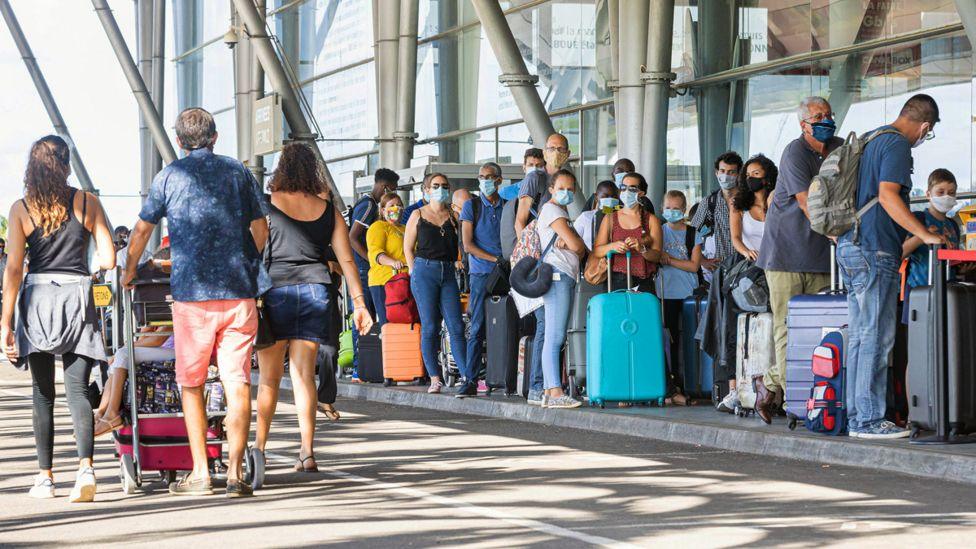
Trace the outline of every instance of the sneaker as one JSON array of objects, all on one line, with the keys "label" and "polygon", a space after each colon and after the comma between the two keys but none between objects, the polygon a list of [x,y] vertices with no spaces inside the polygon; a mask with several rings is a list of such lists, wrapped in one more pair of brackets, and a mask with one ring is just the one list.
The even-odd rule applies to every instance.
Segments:
[{"label": "sneaker", "polygon": [[440,381],[431,381],[430,385],[428,388],[427,393],[432,394],[440,394],[444,384]]},{"label": "sneaker", "polygon": [[542,405],[544,397],[543,391],[537,390],[529,390],[527,398],[527,403],[534,405]]},{"label": "sneaker", "polygon": [[715,406],[718,411],[732,414],[739,405],[737,391],[731,391]]},{"label": "sneaker", "polygon": [[250,485],[239,480],[228,480],[226,488],[226,498],[232,498],[250,497],[254,495],[252,487]]},{"label": "sneaker", "polygon": [[477,384],[477,393],[484,394],[488,393],[488,387],[485,381],[483,380],[479,380]]},{"label": "sneaker", "polygon": [[881,423],[873,427],[858,431],[851,430],[848,435],[853,438],[866,439],[888,439],[905,438],[910,436],[910,430],[902,428],[889,421],[882,421]]},{"label": "sneaker", "polygon": [[479,391],[478,390],[478,384],[469,381],[465,381],[460,385],[458,387],[455,394],[456,398],[461,398],[473,396],[477,396]]},{"label": "sneaker", "polygon": [[70,503],[84,502],[90,502],[94,501],[96,490],[96,481],[93,468],[90,467],[80,468],[76,476],[76,481],[74,486],[70,493],[69,500]]},{"label": "sneaker", "polygon": [[180,480],[169,485],[169,493],[175,495],[202,496],[213,495],[212,482],[209,477],[201,479],[191,479],[189,473]]},{"label": "sneaker", "polygon": [[576,408],[582,406],[581,402],[567,395],[564,395],[556,397],[548,397],[543,407],[550,408]]},{"label": "sneaker", "polygon": [[49,477],[43,474],[39,474],[34,478],[34,482],[33,486],[29,492],[29,496],[36,499],[49,499],[55,497],[55,488],[53,480]]}]

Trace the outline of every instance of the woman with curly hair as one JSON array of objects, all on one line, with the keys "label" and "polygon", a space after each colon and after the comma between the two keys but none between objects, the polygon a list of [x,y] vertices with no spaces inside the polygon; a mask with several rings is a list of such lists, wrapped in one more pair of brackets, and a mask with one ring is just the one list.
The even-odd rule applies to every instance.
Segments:
[{"label": "woman with curly hair", "polygon": [[354,303],[353,321],[360,333],[366,333],[372,324],[352,254],[347,227],[340,213],[328,198],[324,169],[310,147],[299,142],[284,146],[268,187],[270,192],[269,239],[265,252],[265,263],[272,281],[272,288],[263,297],[264,310],[276,340],[275,344],[258,352],[260,379],[257,400],[257,422],[255,451],[256,471],[263,472],[265,463],[264,452],[276,405],[287,351],[301,437],[301,446],[295,469],[301,472],[317,472],[313,448],[317,399],[315,377],[319,344],[329,343],[330,301],[334,296],[327,287],[333,280],[326,260],[330,246],[339,263]]},{"label": "woman with curly hair", "polygon": [[[8,229],[8,261],[4,272],[0,338],[7,358],[21,368],[25,359],[33,380],[33,425],[40,472],[35,478],[29,496],[37,498],[52,498],[55,494],[52,466],[54,433],[53,414],[55,395],[55,355],[61,355],[65,390],[72,418],[79,464],[76,480],[69,502],[91,502],[95,497],[96,483],[93,467],[93,416],[88,394],[89,378],[93,364],[106,358],[92,298],[91,279],[87,254],[89,243],[94,238],[100,269],[110,270],[115,267],[115,251],[112,236],[99,201],[93,194],[72,188],[66,183],[70,170],[70,151],[66,142],[58,136],[48,135],[31,146],[24,182],[24,197],[11,207]],[[24,278],[25,254],[29,262],[29,274]],[[16,331],[13,324],[14,306],[18,307]]]},{"label": "woman with curly hair", "polygon": [[748,160],[739,174],[733,198],[733,207],[730,213],[730,231],[733,246],[738,253],[752,261],[757,261],[764,232],[766,214],[778,175],[778,169],[771,159],[761,154],[757,154]]}]

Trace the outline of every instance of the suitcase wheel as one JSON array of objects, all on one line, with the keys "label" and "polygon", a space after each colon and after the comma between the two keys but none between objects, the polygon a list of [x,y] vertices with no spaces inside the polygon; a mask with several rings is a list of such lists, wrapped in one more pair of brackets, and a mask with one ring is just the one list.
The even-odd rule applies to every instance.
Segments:
[{"label": "suitcase wheel", "polygon": [[788,429],[792,431],[796,429],[798,423],[796,418],[790,418],[788,424]]},{"label": "suitcase wheel", "polygon": [[385,378],[383,382],[383,385],[387,387],[392,386],[394,382],[393,381],[391,378]]},{"label": "suitcase wheel", "polygon": [[917,438],[919,435],[921,430],[918,426],[912,425],[910,432],[910,438],[913,439]]},{"label": "suitcase wheel", "polygon": [[665,399],[662,397],[657,400],[657,404],[659,407],[663,407],[665,403]]},{"label": "suitcase wheel", "polygon": [[493,389],[489,386],[488,385],[486,392],[486,396],[490,396],[492,393]]}]

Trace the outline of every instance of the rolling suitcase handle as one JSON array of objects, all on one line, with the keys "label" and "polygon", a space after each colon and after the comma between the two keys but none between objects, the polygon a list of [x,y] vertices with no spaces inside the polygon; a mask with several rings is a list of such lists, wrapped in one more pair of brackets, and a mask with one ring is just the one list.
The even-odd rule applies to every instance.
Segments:
[{"label": "rolling suitcase handle", "polygon": [[[607,252],[607,281],[608,293],[612,293],[612,257],[616,252],[612,250]],[[631,251],[626,251],[626,263],[627,285],[626,291],[630,291],[632,284],[631,269],[630,265]]]}]

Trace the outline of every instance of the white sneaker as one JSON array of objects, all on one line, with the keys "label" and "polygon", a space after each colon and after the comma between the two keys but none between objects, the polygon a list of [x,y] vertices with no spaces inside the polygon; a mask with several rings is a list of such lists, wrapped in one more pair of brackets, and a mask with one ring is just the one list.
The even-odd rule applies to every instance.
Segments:
[{"label": "white sneaker", "polygon": [[740,405],[737,391],[733,390],[724,397],[723,400],[718,403],[716,407],[719,412],[734,413],[735,409]]},{"label": "white sneaker", "polygon": [[30,497],[38,499],[49,499],[55,497],[55,488],[53,480],[49,477],[39,473],[34,479],[34,484],[29,493]]},{"label": "white sneaker", "polygon": [[80,468],[76,477],[76,482],[70,494],[69,499],[69,503],[86,502],[90,502],[94,501],[96,490],[96,481],[94,471],[92,467]]}]

